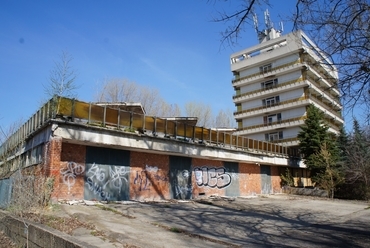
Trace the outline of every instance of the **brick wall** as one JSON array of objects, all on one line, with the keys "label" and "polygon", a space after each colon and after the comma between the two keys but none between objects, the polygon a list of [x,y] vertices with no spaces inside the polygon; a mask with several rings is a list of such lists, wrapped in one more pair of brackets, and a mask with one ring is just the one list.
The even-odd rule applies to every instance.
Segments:
[{"label": "brick wall", "polygon": [[86,146],[66,143],[63,143],[61,150],[61,158],[59,164],[59,168],[54,170],[59,170],[59,176],[57,180],[58,190],[58,198],[61,199],[71,200],[78,199],[83,199],[84,193],[84,178],[85,166]]},{"label": "brick wall", "polygon": [[261,181],[260,172],[260,168],[261,167],[256,164],[239,163],[239,173],[240,191],[240,195],[243,196],[247,196],[259,194],[261,193]]},{"label": "brick wall", "polygon": [[141,200],[153,200],[168,199],[170,198],[169,185],[169,156],[157,154],[136,152],[132,151],[130,154],[130,199]]},{"label": "brick wall", "polygon": [[[225,196],[232,192],[238,192],[239,196],[247,196],[261,193],[261,183],[260,166],[252,163],[240,163],[236,168],[237,171],[229,172],[223,161],[197,158],[192,158],[191,162],[192,176],[192,194],[194,198],[213,195]],[[54,138],[48,143],[46,148],[48,152],[47,158],[46,171],[49,176],[55,177],[53,199],[60,199],[71,200],[84,199],[86,146],[66,143],[62,143],[62,139]],[[153,200],[170,199],[173,197],[170,191],[171,187],[169,166],[170,160],[169,156],[160,154],[131,151],[129,173],[127,180],[129,184],[129,188],[123,189],[127,191],[130,200]],[[274,193],[281,192],[280,180],[280,176],[278,167],[271,166],[271,182]],[[234,186],[228,185],[231,180]],[[237,187],[235,191],[235,182]]]},{"label": "brick wall", "polygon": [[281,193],[282,191],[281,181],[280,172],[281,171],[278,166],[271,166],[271,175],[272,187],[273,193]]},{"label": "brick wall", "polygon": [[52,199],[56,199],[58,198],[60,183],[59,184],[60,167],[60,163],[62,147],[62,139],[58,137],[53,137],[45,146],[45,173],[47,177],[51,177],[55,178],[54,183],[53,192],[51,196]]}]

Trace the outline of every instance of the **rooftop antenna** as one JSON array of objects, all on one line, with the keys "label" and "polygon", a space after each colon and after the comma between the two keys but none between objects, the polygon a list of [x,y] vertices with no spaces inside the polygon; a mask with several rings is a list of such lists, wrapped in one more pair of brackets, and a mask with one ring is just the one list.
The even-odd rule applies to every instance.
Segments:
[{"label": "rooftop antenna", "polygon": [[253,17],[254,27],[256,31],[258,38],[259,42],[261,43],[269,40],[274,39],[281,36],[281,34],[283,31],[283,24],[281,21],[279,24],[279,30],[274,29],[273,24],[273,23],[270,18],[270,15],[268,9],[265,10],[264,13],[265,29],[264,29],[260,31],[258,27],[258,19],[256,13],[253,13]]},{"label": "rooftop antenna", "polygon": [[256,33],[260,32],[258,30],[258,20],[256,12],[255,14],[254,12],[253,17],[254,26]]},{"label": "rooftop antenna", "polygon": [[279,27],[280,29],[279,30],[282,34],[284,31],[283,22],[281,22],[283,21],[279,22]]},{"label": "rooftop antenna", "polygon": [[269,12],[267,8],[266,11],[264,13],[265,21],[266,29],[271,29],[273,26],[272,21],[271,23]]}]

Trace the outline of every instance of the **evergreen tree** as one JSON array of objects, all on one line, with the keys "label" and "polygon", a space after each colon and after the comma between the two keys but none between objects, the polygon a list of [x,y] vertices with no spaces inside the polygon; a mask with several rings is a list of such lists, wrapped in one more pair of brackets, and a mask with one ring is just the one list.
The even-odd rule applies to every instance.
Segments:
[{"label": "evergreen tree", "polygon": [[340,130],[340,132],[336,142],[337,144],[339,160],[338,162],[343,166],[344,166],[347,164],[348,160],[347,152],[349,144],[349,140],[348,135],[345,130],[344,126],[342,126]]},{"label": "evergreen tree", "polygon": [[312,181],[316,182],[321,187],[328,191],[329,197],[333,197],[337,186],[344,181],[343,177],[342,168],[338,162],[341,154],[341,150],[336,142],[336,137],[332,134],[328,132],[329,127],[326,124],[324,120],[324,114],[319,109],[312,105],[307,108],[307,118],[305,121],[305,125],[301,127],[302,130],[298,133],[298,138],[300,142],[300,148],[303,159],[307,167],[311,172]]},{"label": "evergreen tree", "polygon": [[344,182],[343,170],[342,169],[338,162],[339,157],[337,151],[335,147],[329,147],[333,145],[327,141],[324,142],[317,153],[311,155],[312,159],[313,166],[316,168],[320,168],[321,172],[316,174],[314,178],[313,178],[320,186],[322,188],[328,192],[328,197],[334,198],[334,193],[337,187]]},{"label": "evergreen tree", "polygon": [[315,165],[313,155],[319,152],[321,147],[325,141],[329,141],[328,126],[324,123],[323,113],[319,109],[312,105],[307,108],[307,119],[305,120],[305,124],[301,127],[301,131],[298,133],[298,137],[300,144],[300,150],[304,161],[306,165],[311,171],[311,176],[315,176],[323,170],[325,170],[325,167],[319,168]]},{"label": "evergreen tree", "polygon": [[347,163],[345,168],[346,170],[346,177],[347,181],[352,187],[355,194],[357,198],[368,200],[366,199],[370,199],[370,148],[369,150],[370,140],[369,135],[361,129],[359,123],[355,118],[353,126],[353,132],[350,137],[349,144],[347,148]]}]

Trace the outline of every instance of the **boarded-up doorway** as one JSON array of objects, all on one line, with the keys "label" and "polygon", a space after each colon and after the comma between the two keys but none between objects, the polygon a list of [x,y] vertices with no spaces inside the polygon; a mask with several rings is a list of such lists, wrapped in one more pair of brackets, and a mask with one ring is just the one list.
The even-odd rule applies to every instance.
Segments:
[{"label": "boarded-up doorway", "polygon": [[170,167],[169,165],[170,171],[170,193],[173,199],[192,199],[192,185],[191,180],[192,176],[191,163],[191,158],[186,157],[170,156]]},{"label": "boarded-up doorway", "polygon": [[228,196],[240,196],[239,183],[239,168],[238,163],[232,162],[224,162],[224,166],[226,171],[230,177],[231,182],[230,183],[225,189],[225,195]]},{"label": "boarded-up doorway", "polygon": [[96,147],[87,147],[86,152],[86,164],[85,175],[84,196],[84,200],[118,201],[129,200],[129,192],[130,152],[128,151]]},{"label": "boarded-up doorway", "polygon": [[260,167],[261,179],[261,194],[268,194],[272,193],[272,189],[271,174],[271,170],[270,166],[265,165],[261,165]]}]

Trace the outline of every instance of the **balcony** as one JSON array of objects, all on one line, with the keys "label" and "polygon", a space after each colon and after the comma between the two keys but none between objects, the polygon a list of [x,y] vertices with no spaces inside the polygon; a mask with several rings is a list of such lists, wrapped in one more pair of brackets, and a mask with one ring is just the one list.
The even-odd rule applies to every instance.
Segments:
[{"label": "balcony", "polygon": [[312,81],[316,82],[319,88],[325,89],[329,89],[333,91],[334,93],[334,95],[339,96],[340,94],[337,88],[337,80],[336,78],[328,77],[328,75],[323,73],[318,67],[311,64],[307,64],[307,69],[308,67],[307,74],[307,78],[312,78],[311,82]]},{"label": "balcony", "polygon": [[235,87],[239,87],[247,84],[248,82],[260,79],[271,76],[273,76],[280,73],[285,73],[296,70],[302,68],[303,68],[304,64],[302,64],[300,60],[299,60],[292,62],[275,67],[271,68],[271,70],[266,72],[260,72],[249,75],[232,80],[232,85]]},{"label": "balcony", "polygon": [[286,146],[295,146],[299,145],[299,141],[297,137],[290,137],[282,139],[281,139],[274,141],[271,142],[273,143]]},{"label": "balcony", "polygon": [[304,120],[306,119],[306,116],[298,116],[300,117],[290,118],[288,119],[265,123],[249,126],[238,129],[237,132],[238,135],[245,135],[254,133],[258,133],[265,132],[282,128],[297,126],[300,126],[304,124]]},{"label": "balcony", "polygon": [[311,66],[315,67],[315,68],[324,78],[328,78],[337,79],[338,77],[338,73],[336,69],[333,65],[331,65],[332,62],[327,58],[325,56],[322,52],[320,52],[308,45],[303,45],[304,51],[304,55],[303,59],[305,63],[309,64]]},{"label": "balcony", "polygon": [[260,89],[248,92],[241,94],[237,94],[233,96],[234,103],[238,103],[255,98],[259,98],[264,95],[266,95],[272,93],[277,94],[280,92],[288,91],[293,89],[300,88],[305,87],[303,86],[308,86],[308,82],[307,82],[301,78],[298,78],[300,79],[285,82],[283,83],[279,83],[275,86],[270,87],[268,88]]},{"label": "balcony", "polygon": [[343,118],[341,115],[341,106],[336,105],[331,102],[328,102],[327,99],[326,99],[321,96],[319,96],[312,94],[309,97],[310,99],[314,104],[317,107],[327,115],[333,116],[332,117],[333,119],[337,119],[341,122],[344,123]]},{"label": "balcony", "polygon": [[305,96],[297,98],[295,98],[279,102],[272,105],[261,106],[248,109],[240,111],[234,112],[234,117],[237,119],[242,119],[250,116],[257,115],[261,115],[266,113],[267,112],[275,112],[284,109],[296,108],[297,107],[308,105],[310,104],[309,97]]},{"label": "balcony", "polygon": [[232,54],[230,58],[231,66],[231,71],[240,71],[258,64],[258,65],[267,61],[270,61],[277,58],[281,58],[286,57],[292,54],[299,54],[302,50],[302,43],[300,42],[302,35],[301,30],[296,32],[287,34],[256,45],[252,47],[248,48],[236,53]]}]

